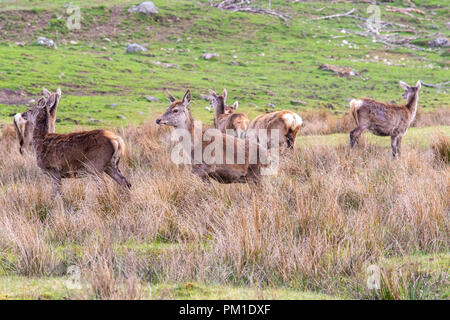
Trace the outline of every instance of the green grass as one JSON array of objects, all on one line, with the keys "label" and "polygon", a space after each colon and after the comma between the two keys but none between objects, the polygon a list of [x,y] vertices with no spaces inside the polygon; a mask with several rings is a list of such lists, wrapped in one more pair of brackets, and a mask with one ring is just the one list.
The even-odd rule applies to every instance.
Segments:
[{"label": "green grass", "polygon": [[[346,109],[349,99],[360,96],[374,97],[380,100],[401,102],[401,90],[397,83],[400,79],[412,84],[419,80],[435,83],[447,81],[446,58],[442,49],[415,51],[400,47],[386,51],[383,45],[349,32],[361,30],[356,20],[347,18],[312,21],[311,17],[344,11],[355,6],[359,15],[367,16],[365,4],[288,3],[273,1],[273,8],[292,13],[288,27],[277,18],[268,16],[225,12],[212,8],[203,0],[200,5],[187,1],[155,1],[161,10],[157,18],[126,14],[127,4],[121,5],[123,9],[116,33],[105,31],[96,38],[94,29],[107,23],[112,14],[109,9],[118,2],[105,2],[100,6],[94,1],[81,2],[82,30],[70,32],[60,18],[49,26],[43,26],[30,33],[13,28],[0,41],[0,88],[25,91],[37,98],[43,85],[53,90],[58,86],[62,87],[63,95],[58,112],[59,122],[57,126],[59,132],[72,130],[79,125],[86,127],[124,126],[128,124],[137,124],[152,116],[163,112],[168,105],[164,88],[170,88],[176,96],[181,96],[186,88],[191,88],[194,100],[191,107],[196,118],[210,123],[213,115],[204,108],[209,103],[198,98],[210,89],[221,91],[225,86],[229,93],[229,102],[239,99],[240,109],[252,118],[266,110],[292,109],[297,111],[322,109],[331,104],[335,113],[342,114]],[[420,105],[426,110],[450,105],[447,91],[423,87],[420,96]],[[358,71],[365,70],[363,77],[341,78],[317,68],[325,63],[351,67]],[[19,1],[14,4],[21,9],[41,8],[46,15],[61,9],[60,3],[45,4],[38,2]],[[11,122],[11,114],[24,110],[25,106],[0,105],[0,122]],[[21,11],[12,11],[7,2],[0,9],[0,17],[21,24]],[[131,42],[148,43],[148,51],[143,54],[125,54],[126,44]],[[43,48],[33,43],[42,35],[56,39],[58,50]],[[217,52],[221,56],[216,60],[206,61],[198,58],[205,52]],[[306,106],[297,107],[290,104],[290,99],[298,99],[308,102]],[[179,68],[167,68],[151,63],[155,61],[176,64]],[[410,25],[427,27],[432,22],[412,20]],[[145,94],[160,98],[159,103],[149,103],[144,98]],[[14,45],[18,34],[25,39],[25,47]],[[383,12],[383,19],[399,20],[394,14]],[[446,18],[438,14],[434,22],[440,25]],[[353,46],[342,45],[343,40],[348,41]],[[101,41],[107,35],[112,42]],[[275,104],[275,109],[268,107],[269,102]],[[445,9],[432,9],[440,14]],[[76,39],[77,44],[70,44],[70,39]],[[232,60],[238,62],[238,66],[231,65]],[[102,120],[99,124],[88,119]]]},{"label": "green grass", "polygon": [[[310,292],[300,292],[296,290],[279,288],[252,288],[188,282],[181,284],[164,283],[154,284],[142,283],[142,299],[189,299],[193,300],[204,299],[239,299],[272,299],[295,300],[334,300],[339,298],[333,296]],[[32,278],[17,276],[0,276],[0,300],[61,299],[92,298],[86,291],[86,287],[81,284],[81,289],[71,287],[68,278],[62,277],[36,278]]]},{"label": "green grass", "polygon": [[31,278],[13,275],[14,276],[0,276],[0,300],[18,300],[41,299],[64,299],[75,298],[79,294],[78,290],[70,289],[67,287],[66,282],[69,278],[58,278],[54,277],[50,278]]},{"label": "green grass", "polygon": [[[392,299],[393,293],[401,299],[409,299],[413,300],[422,299],[450,299],[450,284],[449,280],[450,260],[450,253],[433,254],[435,255],[419,253],[401,257],[394,257],[383,259],[380,263],[387,275],[388,281],[384,280],[381,289],[377,294],[378,298],[387,299]],[[396,286],[396,290],[391,289]]]},{"label": "green grass", "polygon": [[[332,296],[313,292],[303,291],[287,288],[275,288],[267,287],[261,288],[214,284],[215,283],[186,282],[188,283],[141,283],[141,291],[143,299],[268,299],[301,300],[334,299],[342,299],[343,297]],[[31,278],[9,274],[0,276],[0,300],[5,299],[61,299],[92,298],[89,294],[87,284],[81,283],[81,289],[71,287],[67,277],[53,277]],[[450,257],[448,253],[438,254],[419,254],[400,257],[393,257],[384,259],[378,264],[384,268],[399,269],[408,267],[416,272],[435,277],[450,268]],[[439,297],[444,299],[450,297],[449,285],[438,289],[437,293]]]},{"label": "green grass", "polygon": [[204,299],[215,299],[226,300],[241,299],[245,300],[260,299],[304,300],[335,300],[340,298],[338,297],[310,292],[304,292],[291,289],[279,288],[255,288],[232,286],[226,286],[214,284],[190,283],[178,284],[162,284],[152,287],[152,291],[153,297],[176,299],[187,299],[191,300]]}]

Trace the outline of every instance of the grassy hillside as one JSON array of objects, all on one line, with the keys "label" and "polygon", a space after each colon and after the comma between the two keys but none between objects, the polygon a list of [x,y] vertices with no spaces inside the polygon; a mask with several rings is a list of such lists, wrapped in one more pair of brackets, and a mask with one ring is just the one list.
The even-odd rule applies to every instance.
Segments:
[{"label": "grassy hillside", "polygon": [[[127,11],[135,1],[71,1],[81,9],[81,30],[67,29],[67,1],[15,0],[0,3],[0,299],[140,299],[449,299],[449,288],[449,172],[450,101],[448,87],[421,87],[417,120],[404,137],[402,158],[392,161],[389,138],[367,134],[354,151],[348,148],[348,131],[355,125],[347,112],[350,98],[366,96],[389,102],[402,102],[399,79],[413,85],[418,79],[430,84],[448,83],[450,49],[429,47],[429,40],[439,37],[449,38],[449,7],[436,0],[411,0],[422,13],[405,14],[387,11],[389,6],[405,9],[407,1],[396,0],[379,2],[383,24],[380,36],[368,35],[365,21],[369,4],[365,1],[293,1],[272,0],[272,9],[288,17],[287,23],[275,16],[217,10],[205,0],[154,0],[160,12],[152,17]],[[290,109],[300,113],[305,122],[295,150],[282,158],[279,175],[266,178],[262,186],[205,184],[184,168],[178,167],[170,160],[169,130],[156,126],[153,119],[168,107],[166,88],[179,98],[190,87],[194,98],[191,107],[195,118],[211,124],[213,115],[203,97],[210,88],[218,92],[227,87],[229,103],[239,100],[239,109],[251,118],[267,111]],[[134,186],[129,199],[109,180],[101,191],[92,179],[67,179],[63,184],[64,199],[50,198],[50,181],[37,167],[33,151],[20,155],[11,122],[14,114],[27,108],[31,99],[38,99],[44,86],[53,91],[60,85],[63,95],[58,108],[56,132],[65,132],[80,128],[110,127],[123,137],[128,147],[127,159],[122,162],[124,174]],[[371,264],[380,269],[380,290],[371,290],[366,285]],[[354,69],[355,76],[343,76],[318,68],[324,64]],[[129,43],[145,44],[147,51],[128,55],[125,51]],[[54,40],[58,48],[46,48],[35,43],[40,35]],[[354,10],[351,16],[327,19],[318,18]],[[217,57],[207,61],[200,56],[205,53],[218,53]],[[253,4],[268,9],[268,1],[255,0]],[[80,279],[69,273],[69,267],[77,267]],[[157,101],[148,101],[147,96],[157,97]]]},{"label": "grassy hillside", "polygon": [[[167,105],[166,87],[179,96],[188,87],[192,89],[194,100],[192,106],[194,116],[204,121],[211,121],[212,115],[205,107],[209,102],[200,99],[200,94],[208,94],[208,89],[220,90],[227,87],[230,101],[239,100],[241,111],[248,113],[251,118],[267,110],[292,109],[301,113],[306,110],[327,110],[338,115],[344,113],[350,98],[361,96],[373,97],[385,101],[401,101],[400,79],[413,85],[419,78],[428,83],[440,83],[448,81],[448,49],[416,46],[412,49],[403,45],[389,46],[357,34],[365,30],[365,22],[351,17],[325,20],[312,20],[317,17],[346,12],[353,8],[358,16],[367,17],[367,3],[346,1],[337,3],[272,1],[272,8],[289,15],[289,24],[274,16],[222,11],[210,6],[207,1],[154,1],[160,10],[157,16],[149,16],[126,12],[133,2],[97,1],[72,2],[81,9],[81,29],[70,31],[66,25],[67,13],[63,2],[25,1],[0,3],[0,89],[10,90],[0,105],[0,120],[10,122],[10,115],[25,108],[23,104],[38,95],[42,86],[51,88],[62,87],[63,97],[59,111],[59,130],[68,130],[76,126],[103,126],[139,123],[155,114],[161,113]],[[416,1],[417,5],[426,12],[426,17],[416,14],[414,18],[384,10],[385,4],[380,5],[382,20],[401,24],[406,27],[386,26],[382,31],[387,34],[397,32],[401,38],[414,37],[420,39],[438,35],[449,36],[447,23],[448,8],[431,1]],[[424,111],[436,108],[448,108],[450,103],[447,89],[425,88],[421,91],[420,104]],[[350,67],[362,75],[346,78],[318,68],[323,64]],[[140,54],[125,54],[126,45],[133,42],[147,45],[148,51]],[[37,36],[45,36],[56,41],[57,49],[44,48],[36,44]],[[219,57],[209,61],[199,58],[205,52],[219,53]],[[159,98],[159,102],[149,102],[144,98],[149,95]],[[303,100],[307,105],[292,105],[291,100]],[[258,1],[259,6],[267,7],[266,1]],[[417,32],[400,32],[394,29],[413,30]],[[166,69],[164,63],[175,65]],[[389,5],[401,5],[401,0]]]}]

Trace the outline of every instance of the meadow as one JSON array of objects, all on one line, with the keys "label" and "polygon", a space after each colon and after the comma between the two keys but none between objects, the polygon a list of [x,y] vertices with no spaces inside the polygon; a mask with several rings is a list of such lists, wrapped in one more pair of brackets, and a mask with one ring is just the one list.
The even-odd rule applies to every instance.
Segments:
[{"label": "meadow", "polygon": [[[410,16],[386,11],[386,5],[404,7],[403,0],[380,4],[382,20],[395,24],[383,26],[382,34],[397,34],[399,38],[411,40],[389,45],[360,34],[364,29],[364,21],[349,17],[313,20],[318,17],[355,10],[357,16],[368,18],[366,1],[272,1],[272,8],[289,16],[288,24],[274,16],[217,10],[204,1],[154,1],[160,12],[154,16],[127,13],[133,1],[73,1],[81,10],[81,30],[69,30],[64,23],[68,16],[64,1],[28,1],[0,2],[0,299],[238,299],[449,299],[450,129],[450,101],[447,87],[421,87],[418,117],[405,136],[401,159],[392,160],[389,139],[366,134],[355,151],[349,148],[348,133],[355,125],[347,110],[349,99],[365,96],[388,102],[402,102],[398,81],[439,84],[448,81],[448,48],[430,48],[427,41],[437,35],[449,38],[448,8],[433,0],[411,1],[427,14]],[[298,112],[305,122],[293,151],[284,154],[278,175],[267,177],[261,186],[205,184],[185,168],[177,166],[170,161],[169,129],[156,126],[154,119],[168,107],[166,88],[179,98],[188,87],[193,93],[192,112],[195,118],[211,126],[213,116],[204,97],[210,88],[218,92],[227,87],[230,103],[239,100],[239,111],[247,113],[250,119],[264,112],[288,109]],[[20,156],[11,116],[28,108],[39,96],[44,86],[53,91],[59,85],[63,91],[57,114],[56,132],[108,127],[123,137],[129,150],[121,168],[134,187],[127,198],[111,180],[100,191],[92,179],[64,180],[62,200],[50,198],[50,180],[38,169],[32,149]],[[340,76],[319,68],[323,63],[356,69],[357,76]],[[373,264],[380,271],[381,289],[375,290],[367,288]],[[40,35],[55,40],[57,49],[45,48],[35,43]],[[129,43],[146,44],[147,51],[129,54],[124,51]],[[208,52],[220,54],[208,61],[199,56]],[[267,1],[255,1],[257,5],[267,8]]]}]

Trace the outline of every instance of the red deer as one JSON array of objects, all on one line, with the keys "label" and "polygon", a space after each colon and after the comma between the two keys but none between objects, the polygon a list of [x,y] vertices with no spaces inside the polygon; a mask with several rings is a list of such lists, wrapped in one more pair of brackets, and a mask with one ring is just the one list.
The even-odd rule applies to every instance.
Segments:
[{"label": "red deer", "polygon": [[[194,120],[188,107],[191,100],[191,95],[190,90],[187,90],[182,100],[177,100],[168,92],[169,99],[171,103],[164,114],[155,121],[160,125],[172,126],[176,129],[183,129],[186,134],[188,143],[185,150],[189,158],[192,172],[206,182],[211,178],[221,183],[245,183],[252,182],[257,184],[261,179],[262,169],[268,165],[267,151],[257,144],[251,142],[247,139],[242,139],[229,135],[223,133],[216,129],[198,130],[194,127]],[[221,143],[222,149],[210,155],[210,159],[203,158],[204,151],[211,147],[212,141]],[[196,154],[200,149],[202,157],[200,160],[196,158]],[[233,151],[231,155],[225,150],[232,146]],[[241,154],[241,161],[237,160]]]},{"label": "red deer", "polygon": [[[32,139],[33,128],[31,123],[27,120],[28,110],[24,112],[16,114],[13,121],[15,130],[19,141],[19,150],[22,155],[23,153],[23,149],[31,145]],[[56,113],[58,102],[60,101],[57,101],[54,107],[49,111],[50,117],[50,121],[49,132],[54,134],[55,130]],[[44,99],[48,98],[52,93],[45,88],[43,88],[44,97],[39,98]],[[59,91],[59,98],[61,94]]]},{"label": "red deer", "polygon": [[[293,149],[297,136],[302,124],[302,118],[297,114],[288,110],[283,110],[269,113],[257,116],[250,124],[248,129],[247,136],[248,137],[253,140],[264,144],[264,143],[258,133],[259,130],[267,130],[267,135],[271,136],[273,130],[278,130],[279,138],[279,147],[286,145],[288,149]],[[268,148],[273,147],[271,142],[269,139]]]},{"label": "red deer", "polygon": [[405,91],[402,97],[406,99],[406,105],[387,104],[371,99],[365,98],[355,99],[351,100],[350,105],[351,113],[355,120],[357,127],[350,132],[350,144],[352,148],[358,141],[360,136],[366,129],[378,136],[390,136],[392,152],[394,158],[400,154],[402,136],[407,132],[416,115],[418,100],[418,93],[421,87],[420,79],[415,86],[409,86],[400,80],[400,85]]},{"label": "red deer", "polygon": [[33,126],[33,135],[32,142],[36,155],[38,167],[47,175],[51,177],[52,181],[52,197],[62,193],[61,188],[61,178],[73,178],[80,177],[85,174],[91,174],[102,179],[104,171],[123,188],[129,190],[132,186],[122,174],[119,168],[119,162],[125,151],[125,146],[122,138],[109,131],[103,130],[96,130],[63,134],[49,133],[50,123],[50,110],[54,107],[60,97],[60,90],[59,90],[46,99],[42,99],[29,111],[28,118],[31,122]]},{"label": "red deer", "polygon": [[249,124],[249,120],[246,114],[240,113],[235,113],[238,106],[237,100],[233,105],[226,105],[227,92],[225,88],[222,95],[218,96],[214,91],[210,90],[211,99],[210,103],[213,108],[215,112],[214,117],[214,124],[217,129],[224,133],[230,132],[230,131],[234,132],[236,136],[240,138],[244,138]]}]

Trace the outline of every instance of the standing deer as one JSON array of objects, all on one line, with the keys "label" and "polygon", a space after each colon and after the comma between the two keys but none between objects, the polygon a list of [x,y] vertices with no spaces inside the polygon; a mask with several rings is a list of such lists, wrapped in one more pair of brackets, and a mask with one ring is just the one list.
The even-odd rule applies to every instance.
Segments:
[{"label": "standing deer", "polygon": [[369,98],[354,99],[350,101],[350,106],[351,112],[355,120],[357,127],[350,132],[350,144],[352,148],[358,141],[360,136],[366,129],[378,136],[391,136],[391,142],[392,154],[394,158],[398,155],[400,155],[402,138],[413,121],[416,115],[419,96],[418,93],[421,87],[420,79],[416,84],[417,85],[412,87],[401,81],[398,83],[405,91],[402,97],[406,99],[406,105],[386,104]]},{"label": "standing deer", "polygon": [[[28,114],[29,110],[25,111],[26,112],[15,114],[13,122],[14,126],[17,136],[19,140],[19,150],[22,155],[23,153],[23,149],[31,145],[32,141],[33,128],[31,122],[28,121]],[[50,117],[49,132],[54,134],[55,130],[55,126],[56,116],[57,107],[59,100],[58,100],[53,108],[49,112]],[[39,99],[47,99],[51,94],[51,92],[45,88],[43,88],[43,92],[44,96]]]},{"label": "standing deer", "polygon": [[102,179],[104,171],[123,188],[129,190],[132,186],[122,174],[119,168],[119,162],[125,151],[125,146],[122,138],[109,131],[103,130],[96,130],[63,134],[50,133],[51,118],[50,113],[60,99],[61,93],[59,87],[56,93],[52,94],[46,99],[40,99],[33,108],[29,110],[28,119],[33,124],[33,133],[32,142],[36,155],[38,167],[47,175],[51,177],[52,181],[52,190],[51,194],[53,198],[58,194],[62,195],[61,186],[61,178],[74,178],[82,176],[84,174],[91,174]]},{"label": "standing deer", "polygon": [[[279,145],[281,148],[285,143],[288,149],[293,149],[297,136],[302,124],[302,118],[297,114],[288,110],[283,110],[257,116],[250,124],[248,129],[247,136],[254,141],[257,141],[264,144],[264,141],[261,141],[261,137],[258,132],[260,130],[267,130],[267,134],[271,135],[273,130],[278,130],[279,138]],[[274,147],[270,138],[267,143],[269,148]]]},{"label": "standing deer", "polygon": [[[246,183],[250,182],[257,183],[261,180],[261,170],[267,162],[267,151],[257,144],[251,142],[247,139],[240,139],[230,135],[225,134],[216,129],[200,130],[195,130],[194,125],[194,120],[188,107],[191,100],[191,95],[190,90],[187,90],[182,100],[177,100],[168,92],[169,99],[171,103],[164,114],[155,121],[160,125],[172,126],[176,129],[184,129],[188,138],[187,153],[190,158],[192,172],[206,182],[211,178],[221,183]],[[202,158],[199,162],[195,157],[195,152],[200,150],[203,156],[203,151],[212,143],[211,135],[216,139],[221,139],[223,149],[211,156],[211,160]],[[230,146],[234,147],[231,161],[226,149]],[[241,150],[242,161],[238,160],[237,150]]]},{"label": "standing deer", "polygon": [[238,107],[238,103],[236,100],[233,105],[226,105],[227,91],[225,88],[222,95],[218,96],[214,91],[210,90],[211,99],[210,101],[211,107],[215,110],[214,117],[214,123],[215,127],[222,132],[227,133],[227,131],[232,130],[238,138],[244,138],[250,121],[246,115],[242,113],[234,113]]}]

